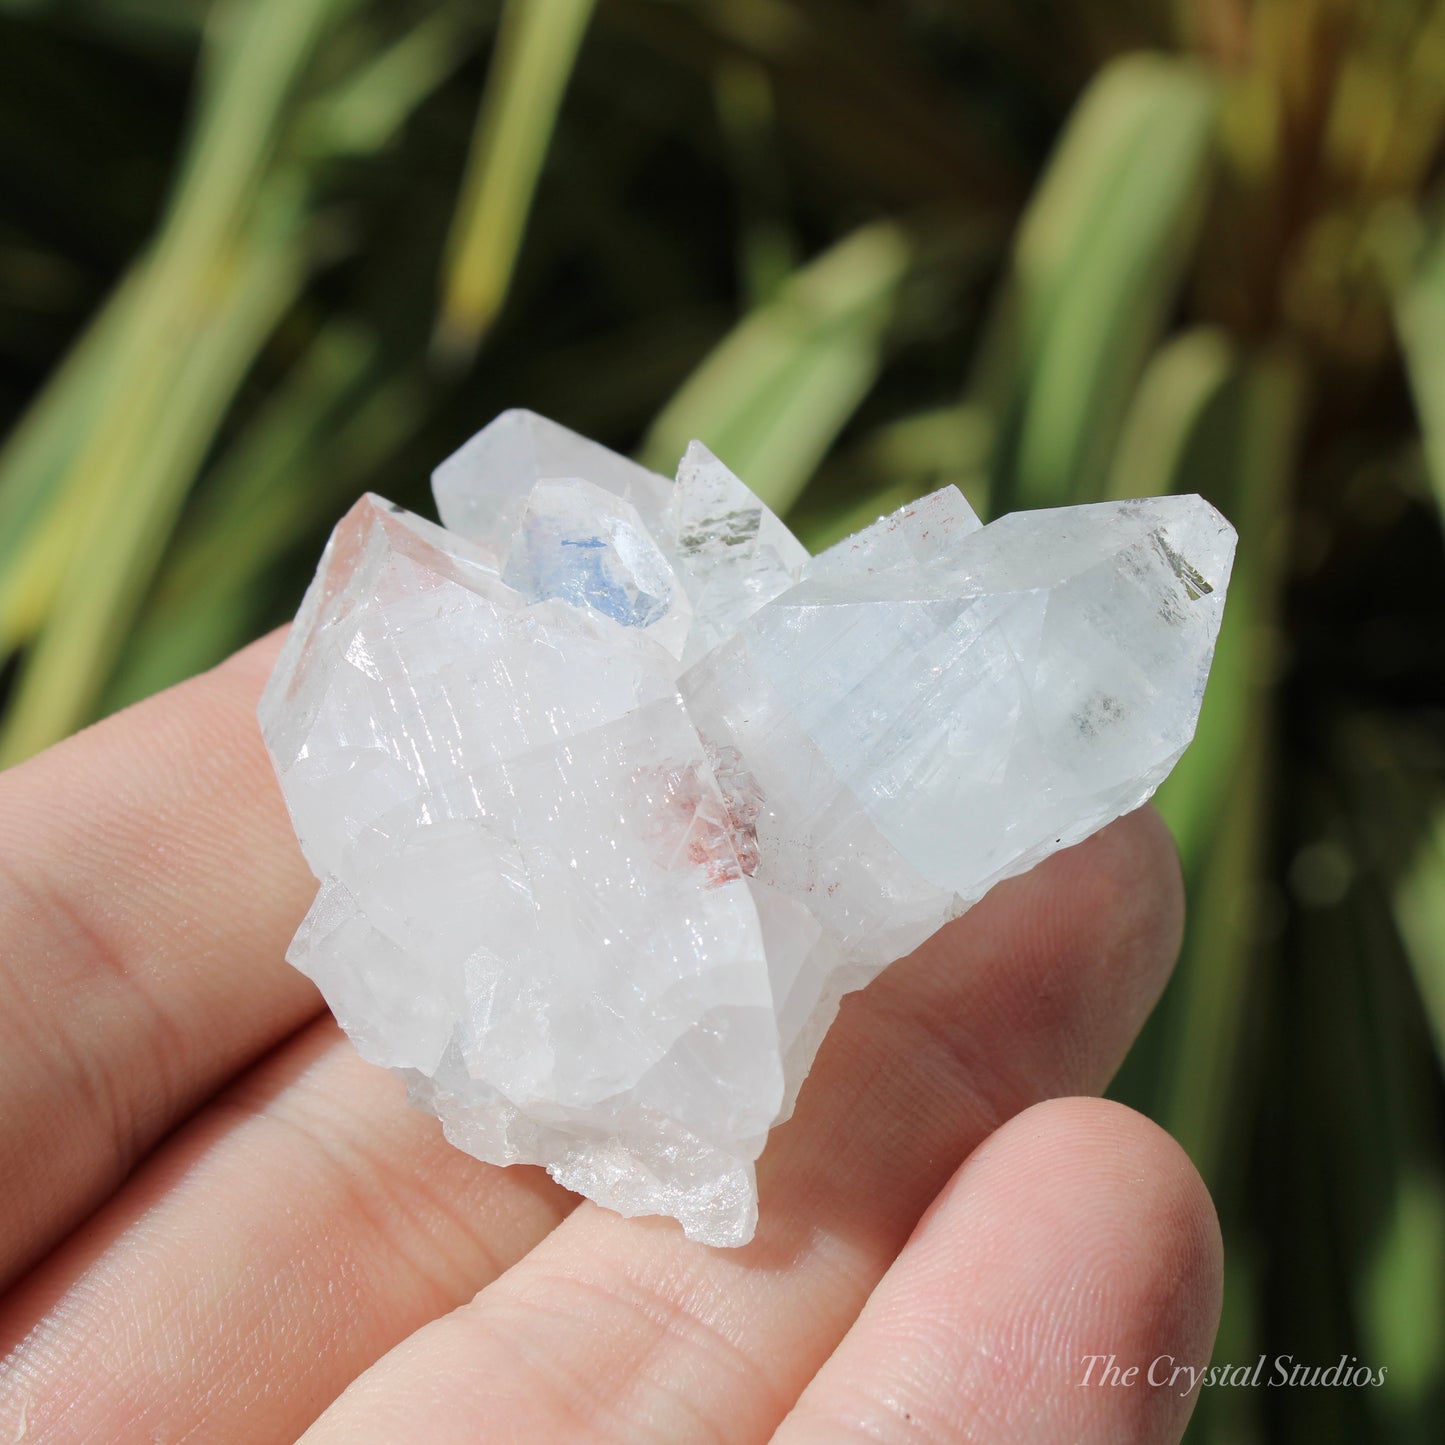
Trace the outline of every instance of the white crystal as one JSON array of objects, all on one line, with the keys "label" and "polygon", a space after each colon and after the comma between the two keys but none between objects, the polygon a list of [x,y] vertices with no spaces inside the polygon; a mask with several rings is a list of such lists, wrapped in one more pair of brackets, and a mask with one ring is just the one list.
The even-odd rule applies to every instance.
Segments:
[{"label": "white crystal", "polygon": [[694,608],[695,620],[683,661],[691,663],[734,632],[742,622],[797,581],[809,560],[807,551],[780,520],[700,442],[692,442],[680,464],[665,522],[666,543],[679,559]]},{"label": "white crystal", "polygon": [[671,499],[673,484],[667,479],[533,412],[517,409],[502,414],[434,470],[433,489],[443,526],[503,557],[530,493],[539,480],[581,478],[634,505],[648,528],[655,528]]},{"label": "white crystal", "polygon": [[690,630],[693,610],[675,573],[633,506],[583,479],[540,481],[532,490],[508,553],[502,579],[529,603],[559,598],[577,607],[588,608],[627,627],[649,629],[649,635],[680,657]]},{"label": "white crystal", "polygon": [[262,723],[307,860],[323,884],[288,956],[315,981],[364,1056],[406,1073],[413,1101],[438,1114],[452,1142],[487,1161],[543,1163],[560,1182],[624,1213],[671,1213],[691,1237],[721,1246],[746,1242],[756,1226],[755,1157],[792,1104],[840,999],[1008,877],[1141,803],[1165,776],[1193,734],[1233,556],[1233,529],[1199,497],[1173,497],[1012,515],[983,528],[957,489],[945,487],[810,561],[788,529],[699,443],[689,448],[674,484],[531,413],[506,412],[438,470],[434,488],[448,531],[367,496],[338,525],[260,706]]}]

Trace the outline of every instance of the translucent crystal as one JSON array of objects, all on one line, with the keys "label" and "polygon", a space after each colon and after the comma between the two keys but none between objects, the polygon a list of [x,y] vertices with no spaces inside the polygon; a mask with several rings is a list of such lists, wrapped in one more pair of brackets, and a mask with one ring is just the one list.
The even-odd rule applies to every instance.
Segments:
[{"label": "translucent crystal", "polygon": [[314,980],[364,1056],[405,1073],[414,1102],[438,1114],[451,1141],[486,1161],[543,1163],[560,1182],[624,1213],[671,1213],[691,1237],[721,1246],[746,1242],[756,1226],[755,1157],[792,1104],[840,1000],[1006,878],[1140,804],[1191,739],[1219,625],[1235,535],[1203,500],[1183,496],[1012,515],[984,527],[953,487],[924,498],[813,559],[763,503],[697,442],[672,483],[531,413],[506,412],[439,469],[434,484],[447,531],[367,496],[338,525],[260,706],[262,723],[305,854],[322,885],[288,957]]},{"label": "translucent crystal", "polygon": [[528,410],[513,410],[503,413],[437,468],[433,475],[433,491],[444,527],[500,555],[504,554],[530,494],[540,480],[580,477],[633,505],[649,528],[655,528],[672,498],[673,483],[606,448]]},{"label": "translucent crystal", "polygon": [[693,612],[670,564],[631,504],[583,480],[550,480],[537,483],[529,497],[506,560],[503,580],[531,603],[554,598],[595,611],[627,627],[643,628],[675,653],[682,654]]},{"label": "translucent crystal", "polygon": [[684,660],[693,661],[729,635],[764,604],[788,589],[800,576],[809,559],[807,551],[780,520],[699,442],[692,442],[681,461],[665,522],[666,542],[677,556],[692,600],[695,619]]}]

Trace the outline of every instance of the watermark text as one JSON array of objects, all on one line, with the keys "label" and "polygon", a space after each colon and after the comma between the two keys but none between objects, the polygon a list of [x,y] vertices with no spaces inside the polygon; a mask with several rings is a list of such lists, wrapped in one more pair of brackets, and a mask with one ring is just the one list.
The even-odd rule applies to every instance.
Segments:
[{"label": "watermark text", "polygon": [[1298,1361],[1292,1354],[1260,1355],[1253,1363],[1222,1363],[1195,1366],[1166,1353],[1144,1362],[1123,1362],[1113,1352],[1082,1357],[1080,1387],[1123,1388],[1139,1386],[1168,1389],[1186,1397],[1203,1388],[1380,1388],[1385,1382],[1389,1367],[1364,1364],[1352,1355],[1341,1355],[1337,1362],[1321,1365]]}]

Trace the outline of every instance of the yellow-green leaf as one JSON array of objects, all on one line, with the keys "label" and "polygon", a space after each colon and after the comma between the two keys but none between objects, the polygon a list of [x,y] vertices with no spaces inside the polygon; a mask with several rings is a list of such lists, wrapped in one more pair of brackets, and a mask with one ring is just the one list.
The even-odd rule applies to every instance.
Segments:
[{"label": "yellow-green leaf", "polygon": [[450,234],[438,340],[445,351],[469,351],[500,310],[512,275],[539,176],[566,86],[594,7],[594,0],[508,0],[501,22],[460,201]]},{"label": "yellow-green leaf", "polygon": [[998,303],[975,376],[973,394],[997,417],[996,505],[1039,506],[1085,500],[1095,492],[1140,369],[1156,343],[1189,253],[1202,207],[1215,115],[1214,86],[1197,65],[1152,54],[1118,59],[1100,73],[1080,101],[1021,224],[1011,273]]},{"label": "yellow-green leaf", "polygon": [[645,462],[670,473],[690,439],[700,438],[778,512],[787,510],[875,379],[881,360],[885,336],[913,256],[913,245],[901,227],[879,222],[851,235],[792,276],[770,301],[750,312],[712,351],[657,418],[641,450]]}]

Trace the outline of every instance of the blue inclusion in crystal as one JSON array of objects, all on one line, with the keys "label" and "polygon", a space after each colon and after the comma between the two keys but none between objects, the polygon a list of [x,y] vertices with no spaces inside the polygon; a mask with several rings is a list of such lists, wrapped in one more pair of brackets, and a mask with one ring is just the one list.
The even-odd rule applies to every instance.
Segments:
[{"label": "blue inclusion in crystal", "polygon": [[545,528],[529,526],[522,566],[514,569],[509,560],[506,580],[536,601],[556,598],[575,606],[587,606],[627,627],[646,627],[659,618],[666,609],[666,600],[643,592],[616,555],[612,542],[601,536],[568,537],[548,534]]}]

